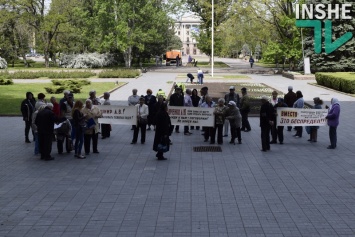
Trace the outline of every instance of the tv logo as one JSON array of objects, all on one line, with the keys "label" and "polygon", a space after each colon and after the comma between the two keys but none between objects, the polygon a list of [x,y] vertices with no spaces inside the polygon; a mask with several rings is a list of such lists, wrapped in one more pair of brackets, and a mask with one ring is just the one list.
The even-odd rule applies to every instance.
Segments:
[{"label": "tv logo", "polygon": [[338,20],[339,19],[348,20],[352,20],[352,11],[351,13],[352,4],[333,4],[335,5],[329,4],[328,5],[322,4],[312,4],[308,5],[304,4],[301,5],[301,17],[300,14],[300,4],[296,4],[296,26],[302,28],[314,28],[314,52],[320,54],[322,50],[322,20],[327,19],[324,22],[325,53],[329,54],[348,42],[353,36],[353,32],[348,32],[343,35],[334,41],[332,41],[332,19]]}]

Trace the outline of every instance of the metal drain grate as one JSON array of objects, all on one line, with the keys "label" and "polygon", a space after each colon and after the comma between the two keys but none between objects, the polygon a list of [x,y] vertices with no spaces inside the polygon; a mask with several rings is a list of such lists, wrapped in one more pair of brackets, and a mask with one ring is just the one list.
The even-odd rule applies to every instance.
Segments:
[{"label": "metal drain grate", "polygon": [[196,152],[222,152],[222,150],[220,146],[199,146],[197,147],[193,147],[193,151]]}]

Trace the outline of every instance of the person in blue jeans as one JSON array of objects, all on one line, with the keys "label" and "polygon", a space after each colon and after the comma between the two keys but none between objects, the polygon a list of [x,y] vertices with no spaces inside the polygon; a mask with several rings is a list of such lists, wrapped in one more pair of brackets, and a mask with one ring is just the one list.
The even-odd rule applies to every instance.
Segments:
[{"label": "person in blue jeans", "polygon": [[76,131],[75,136],[75,155],[73,155],[79,159],[85,159],[86,157],[82,155],[81,156],[82,145],[83,147],[84,133],[84,128],[86,123],[85,121],[85,117],[82,112],[83,104],[82,100],[77,100],[74,105],[72,112],[73,123]]},{"label": "person in blue jeans", "polygon": [[201,84],[203,84],[203,77],[204,79],[203,71],[199,68],[197,72],[198,79],[198,83]]}]

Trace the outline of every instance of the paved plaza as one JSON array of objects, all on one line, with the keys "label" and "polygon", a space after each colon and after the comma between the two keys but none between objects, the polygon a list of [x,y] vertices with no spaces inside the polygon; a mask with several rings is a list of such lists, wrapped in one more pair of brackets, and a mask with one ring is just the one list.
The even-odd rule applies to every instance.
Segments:
[{"label": "paved plaza", "polygon": [[[307,142],[308,136],[304,129],[302,138],[293,138],[294,131],[284,131],[285,140],[283,145],[273,144],[270,152],[262,152],[258,117],[250,118],[252,130],[248,133],[242,133],[242,144],[231,145],[225,137],[221,152],[193,152],[193,147],[205,145],[200,131],[192,130],[192,136],[184,136],[182,126],[179,134],[174,132],[171,138],[173,143],[165,161],[158,161],[152,149],[154,131],[147,131],[146,144],[130,145],[133,135],[130,126],[114,125],[110,139],[99,140],[99,154],[89,154],[85,160],[76,159],[73,154],[58,155],[55,142],[53,148],[54,161],[43,161],[33,154],[34,143],[28,144],[24,142],[24,124],[21,117],[0,117],[0,236],[49,236],[82,237],[97,236],[107,237],[116,236],[140,236],[144,237],[157,236],[211,236],[271,236],[355,236],[355,148],[354,97],[307,84],[311,81],[295,81],[276,75],[249,75],[252,79],[246,82],[264,83],[286,93],[288,85],[293,85],[295,90],[301,90],[308,102],[318,95],[329,105],[331,96],[339,98],[341,106],[340,125],[338,129],[338,147],[334,150],[325,149],[329,144],[328,127],[319,128],[317,144]],[[176,77],[181,72],[148,72],[137,79],[129,80],[128,84],[113,93],[111,99],[118,103],[125,101],[133,88],[138,88],[138,94],[145,94],[146,89],[151,88],[154,94],[160,88],[168,92],[172,86],[171,82],[184,79]],[[205,81],[207,87],[212,79]]]}]

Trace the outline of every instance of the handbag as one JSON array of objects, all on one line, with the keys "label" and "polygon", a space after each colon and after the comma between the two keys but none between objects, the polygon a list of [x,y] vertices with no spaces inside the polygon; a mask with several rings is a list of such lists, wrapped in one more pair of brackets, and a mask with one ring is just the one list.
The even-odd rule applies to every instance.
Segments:
[{"label": "handbag", "polygon": [[167,142],[168,138],[166,139],[165,140],[163,136],[161,140],[161,141],[157,146],[157,151],[160,152],[167,153],[165,152],[169,151],[169,144],[168,140]]},{"label": "handbag", "polygon": [[140,117],[139,119],[139,123],[142,124],[147,124],[147,119],[145,118]]}]

